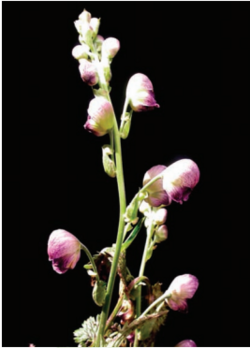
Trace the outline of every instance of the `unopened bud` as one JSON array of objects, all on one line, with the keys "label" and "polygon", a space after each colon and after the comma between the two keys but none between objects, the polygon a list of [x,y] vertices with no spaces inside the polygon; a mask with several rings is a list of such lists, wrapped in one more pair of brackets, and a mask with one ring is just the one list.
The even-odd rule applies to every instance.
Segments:
[{"label": "unopened bud", "polygon": [[83,22],[87,22],[89,23],[91,19],[91,14],[87,11],[84,9],[84,11],[79,15],[79,19],[83,21]]},{"label": "unopened bud", "polygon": [[139,210],[139,211],[145,215],[146,217],[150,211],[151,208],[149,204],[144,200],[143,200],[140,205]]},{"label": "unopened bud", "polygon": [[95,38],[97,36],[100,24],[100,19],[96,18],[91,18],[90,23],[90,25],[93,30],[93,38]]},{"label": "unopened bud", "polygon": [[81,44],[83,45],[78,45],[73,48],[72,53],[73,57],[78,60],[81,59],[86,59],[88,58],[89,48],[86,44]]},{"label": "unopened bud", "polygon": [[115,38],[108,38],[104,40],[102,47],[102,55],[107,57],[110,58],[114,58],[118,51],[119,51],[120,47],[120,41]]},{"label": "unopened bud", "polygon": [[97,84],[99,80],[97,70],[94,64],[90,62],[85,59],[81,59],[79,67],[79,69],[82,80],[90,86],[93,86]]},{"label": "unopened bud", "polygon": [[155,243],[160,243],[164,241],[168,238],[168,230],[166,225],[162,225],[156,230],[154,239]]},{"label": "unopened bud", "polygon": [[153,219],[154,223],[158,225],[161,225],[165,223],[167,216],[167,210],[165,208],[162,208],[158,209],[155,213],[154,211]]}]

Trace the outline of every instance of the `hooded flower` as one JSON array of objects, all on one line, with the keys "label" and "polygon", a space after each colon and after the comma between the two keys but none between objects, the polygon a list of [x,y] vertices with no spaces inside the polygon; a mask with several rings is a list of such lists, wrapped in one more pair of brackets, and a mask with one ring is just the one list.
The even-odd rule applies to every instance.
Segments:
[{"label": "hooded flower", "polygon": [[79,67],[79,69],[82,80],[90,86],[93,86],[97,84],[99,80],[97,70],[94,64],[85,59],[81,59]]},{"label": "hooded flower", "polygon": [[48,248],[47,250],[49,258],[49,261],[52,261],[52,266],[55,271],[60,274],[64,273],[69,269],[74,269],[74,268],[80,257],[81,249],[81,244],[79,240],[72,234],[65,230],[60,229],[53,231],[50,235],[48,242]]},{"label": "hooded flower", "polygon": [[178,343],[175,347],[197,347],[197,346],[193,340],[189,340],[188,339],[184,340]]},{"label": "hooded flower", "polygon": [[113,108],[110,102],[108,101],[103,97],[97,97],[93,99],[92,99],[89,105],[88,112],[88,116],[87,121],[84,126],[85,129],[97,136],[102,136],[106,134],[113,128],[114,122],[114,115]]},{"label": "hooded flower", "polygon": [[174,163],[167,168],[164,173],[163,180],[163,187],[168,194],[171,200],[175,201],[181,204],[185,201],[187,201],[191,192],[196,185],[199,181],[200,176],[200,172],[198,167],[196,163],[189,159],[183,159]]},{"label": "hooded flower", "polygon": [[[167,193],[163,188],[163,182],[162,178],[160,178],[149,186],[147,189],[148,197],[144,200],[152,206],[154,207],[158,207],[161,205],[168,205],[171,203],[171,199],[169,197]],[[165,170],[167,167],[162,165],[158,165],[153,167],[145,173],[143,180],[143,186],[144,186],[151,180],[156,176]]]},{"label": "hooded flower", "polygon": [[185,275],[178,276],[173,280],[168,289],[167,293],[171,296],[165,300],[167,301],[169,307],[173,310],[185,311],[187,308],[187,299],[191,299],[194,295],[198,287],[199,283],[198,279],[194,276],[189,274],[183,274]]},{"label": "hooded flower", "polygon": [[126,96],[132,109],[137,112],[145,111],[154,109],[155,107],[159,108],[159,104],[157,104],[154,98],[154,92],[152,83],[146,75],[139,73],[137,73],[131,77],[128,83],[126,91]]}]

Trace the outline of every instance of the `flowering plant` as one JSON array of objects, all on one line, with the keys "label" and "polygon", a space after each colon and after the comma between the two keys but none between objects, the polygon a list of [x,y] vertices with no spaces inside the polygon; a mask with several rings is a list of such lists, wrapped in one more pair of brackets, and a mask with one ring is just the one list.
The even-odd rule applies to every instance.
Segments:
[{"label": "flowering plant", "polygon": [[[84,127],[87,131],[99,137],[108,135],[109,143],[102,146],[102,161],[105,172],[112,178],[116,178],[118,187],[120,211],[117,238],[115,244],[104,248],[100,253],[92,256],[89,250],[73,235],[69,232],[61,229],[52,232],[48,241],[48,254],[54,270],[61,274],[74,267],[79,260],[82,249],[90,260],[84,267],[90,277],[93,288],[92,297],[97,306],[102,307],[101,313],[96,318],[91,317],[83,322],[82,327],[74,332],[75,342],[81,347],[87,347],[154,346],[157,333],[165,322],[170,310],[179,311],[187,311],[187,300],[193,297],[198,287],[199,281],[194,275],[186,274],[177,276],[172,282],[167,290],[163,291],[160,283],[152,284],[145,274],[146,263],[150,260],[157,246],[168,238],[168,231],[166,223],[168,213],[166,207],[175,202],[181,204],[188,199],[191,192],[199,181],[200,172],[196,163],[190,159],[181,159],[167,167],[163,165],[155,165],[146,172],[142,181],[142,186],[127,206],[126,200],[121,145],[121,139],[127,139],[130,131],[133,112],[140,112],[152,110],[160,107],[155,98],[153,84],[147,76],[141,73],[137,73],[131,77],[127,85],[124,105],[119,128],[110,96],[110,82],[112,77],[111,64],[120,48],[120,42],[115,38],[104,39],[99,33],[100,20],[92,17],[85,9],[74,24],[78,32],[80,45],[75,46],[71,54],[79,63],[80,78],[91,87],[94,95],[89,104],[87,120]],[[146,231],[146,239],[139,272],[134,277],[126,266],[126,251],[133,242],[144,224]],[[116,274],[119,278],[119,296],[114,309],[110,312]],[[179,342],[176,346],[197,346],[191,339]],[[142,297],[147,301],[147,305],[142,308]]]}]

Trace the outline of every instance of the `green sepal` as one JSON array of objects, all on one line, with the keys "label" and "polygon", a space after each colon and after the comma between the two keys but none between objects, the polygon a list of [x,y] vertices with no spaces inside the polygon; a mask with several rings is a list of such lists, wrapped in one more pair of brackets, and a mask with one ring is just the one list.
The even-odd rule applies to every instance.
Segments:
[{"label": "green sepal", "polygon": [[100,280],[98,281],[96,281],[96,282],[93,289],[92,296],[95,303],[99,306],[103,306],[104,302],[105,302],[106,292],[106,283],[104,281]]},{"label": "green sepal", "polygon": [[103,147],[102,145],[103,158],[102,156],[104,170],[110,177],[114,178],[116,175],[116,169],[115,164],[112,158],[113,157],[109,158],[113,155],[113,150],[110,145],[104,145]]}]

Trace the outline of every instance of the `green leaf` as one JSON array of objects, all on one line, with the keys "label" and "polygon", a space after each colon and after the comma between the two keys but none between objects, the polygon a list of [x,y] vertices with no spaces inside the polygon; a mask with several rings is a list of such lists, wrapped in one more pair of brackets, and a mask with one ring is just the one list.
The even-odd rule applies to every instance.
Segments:
[{"label": "green leaf", "polygon": [[128,248],[133,241],[136,237],[140,230],[145,219],[146,218],[142,218],[137,224],[129,236],[126,240],[122,245],[122,247],[121,251],[123,251]]},{"label": "green leaf", "polygon": [[100,280],[98,281],[96,281],[96,282],[93,289],[92,296],[95,303],[99,306],[103,306],[104,302],[105,302],[106,292],[106,283],[104,281]]},{"label": "green leaf", "polygon": [[91,317],[84,321],[81,328],[74,331],[74,341],[79,344],[83,347],[87,347],[87,345],[85,344],[95,341],[97,335],[99,324],[99,320],[100,316],[98,314],[96,318],[96,319],[93,317]]}]

